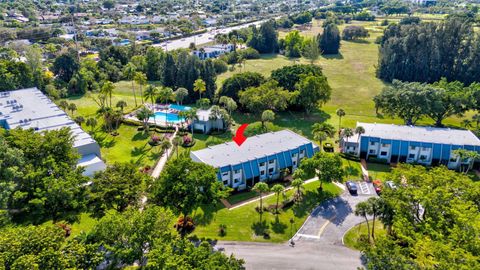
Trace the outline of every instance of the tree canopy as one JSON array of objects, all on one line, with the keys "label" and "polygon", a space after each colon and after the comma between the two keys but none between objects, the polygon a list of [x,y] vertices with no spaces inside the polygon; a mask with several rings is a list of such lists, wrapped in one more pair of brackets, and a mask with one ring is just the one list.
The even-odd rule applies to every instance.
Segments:
[{"label": "tree canopy", "polygon": [[243,91],[239,94],[241,104],[250,111],[259,114],[266,110],[278,111],[282,111],[286,109],[295,99],[298,93],[299,92],[292,92],[285,90],[279,85],[277,81],[273,80],[270,80],[265,83],[257,87],[251,87]]}]

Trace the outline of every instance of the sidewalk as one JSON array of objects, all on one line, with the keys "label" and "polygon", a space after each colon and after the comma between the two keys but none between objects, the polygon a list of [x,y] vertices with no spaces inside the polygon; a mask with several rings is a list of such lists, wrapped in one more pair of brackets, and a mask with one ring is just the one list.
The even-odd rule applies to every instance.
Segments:
[{"label": "sidewalk", "polygon": [[[166,163],[168,159],[172,153],[173,146],[170,147],[170,148],[163,153],[157,164],[151,174],[152,177],[154,178],[158,178]],[[178,131],[178,127],[176,127],[176,129],[173,135],[172,135],[169,140],[171,144],[176,135]]]},{"label": "sidewalk", "polygon": [[[227,200],[227,202],[230,207],[226,206],[228,205],[222,202],[225,206],[226,207],[230,210],[255,202],[260,200],[259,196],[251,199],[232,205],[230,205]],[[303,185],[313,182],[318,181],[318,178],[316,177],[313,178],[305,181]],[[272,192],[262,197],[262,198],[266,198],[274,195],[276,194]],[[289,186],[291,187],[287,187],[284,191],[287,191],[292,189],[295,187]]]},{"label": "sidewalk", "polygon": [[364,180],[367,182],[370,182],[369,173],[367,169],[367,163],[365,159],[361,159],[361,168]]}]

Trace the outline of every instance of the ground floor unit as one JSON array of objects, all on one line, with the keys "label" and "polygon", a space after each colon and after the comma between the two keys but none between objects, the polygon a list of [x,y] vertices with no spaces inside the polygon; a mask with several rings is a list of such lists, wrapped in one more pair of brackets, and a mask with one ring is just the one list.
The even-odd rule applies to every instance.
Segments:
[{"label": "ground floor unit", "polygon": [[289,130],[281,130],[283,131],[273,132],[249,137],[240,147],[234,142],[229,142],[213,146],[200,150],[191,152],[190,155],[193,161],[206,163],[218,169],[218,180],[225,185],[238,190],[242,190],[253,186],[255,183],[278,179],[283,175],[291,173],[297,169],[302,159],[312,157],[315,153],[319,151],[319,147],[309,140]]},{"label": "ground floor unit", "polygon": [[473,167],[475,160],[470,159],[460,160],[459,156],[455,154],[455,150],[460,149],[464,149],[480,153],[480,141],[471,131],[446,128],[408,126],[382,124],[362,123],[357,123],[357,127],[362,126],[366,132],[362,134],[357,134],[349,138],[342,138],[340,142],[342,152],[355,155],[365,159],[372,159],[389,163],[416,163],[429,166],[444,165],[451,169],[457,169],[461,166],[466,166]]}]

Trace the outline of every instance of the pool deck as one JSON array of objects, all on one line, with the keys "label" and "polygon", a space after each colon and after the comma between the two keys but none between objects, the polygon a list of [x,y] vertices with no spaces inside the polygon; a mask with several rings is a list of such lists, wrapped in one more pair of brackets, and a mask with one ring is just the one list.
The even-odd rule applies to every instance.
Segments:
[{"label": "pool deck", "polygon": [[[154,125],[162,127],[168,127],[172,126],[181,127],[187,127],[187,123],[185,121],[181,122],[167,121],[149,118],[148,123]],[[143,104],[155,113],[153,114],[160,113],[167,113],[176,114],[179,110],[164,109],[166,105],[158,104],[157,103],[154,107],[152,104],[147,103]],[[136,111],[134,111],[124,116],[125,119],[141,122],[143,122],[137,119],[136,114],[135,116]]]}]

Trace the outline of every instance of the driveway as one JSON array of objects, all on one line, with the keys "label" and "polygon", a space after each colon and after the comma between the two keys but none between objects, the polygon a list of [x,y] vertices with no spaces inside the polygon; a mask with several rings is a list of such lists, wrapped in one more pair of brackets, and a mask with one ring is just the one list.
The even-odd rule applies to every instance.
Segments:
[{"label": "driveway", "polygon": [[345,247],[342,242],[343,235],[353,226],[363,221],[363,218],[355,216],[353,212],[356,204],[376,195],[372,185],[363,182],[364,187],[360,189],[357,196],[350,195],[348,191],[333,199],[324,202],[314,210],[293,238],[296,246],[290,247],[288,243],[279,244],[242,242],[218,242],[217,247],[224,248],[226,254],[233,254],[238,258],[243,258],[246,262],[246,269],[321,269],[354,270],[361,266],[360,252]]}]

